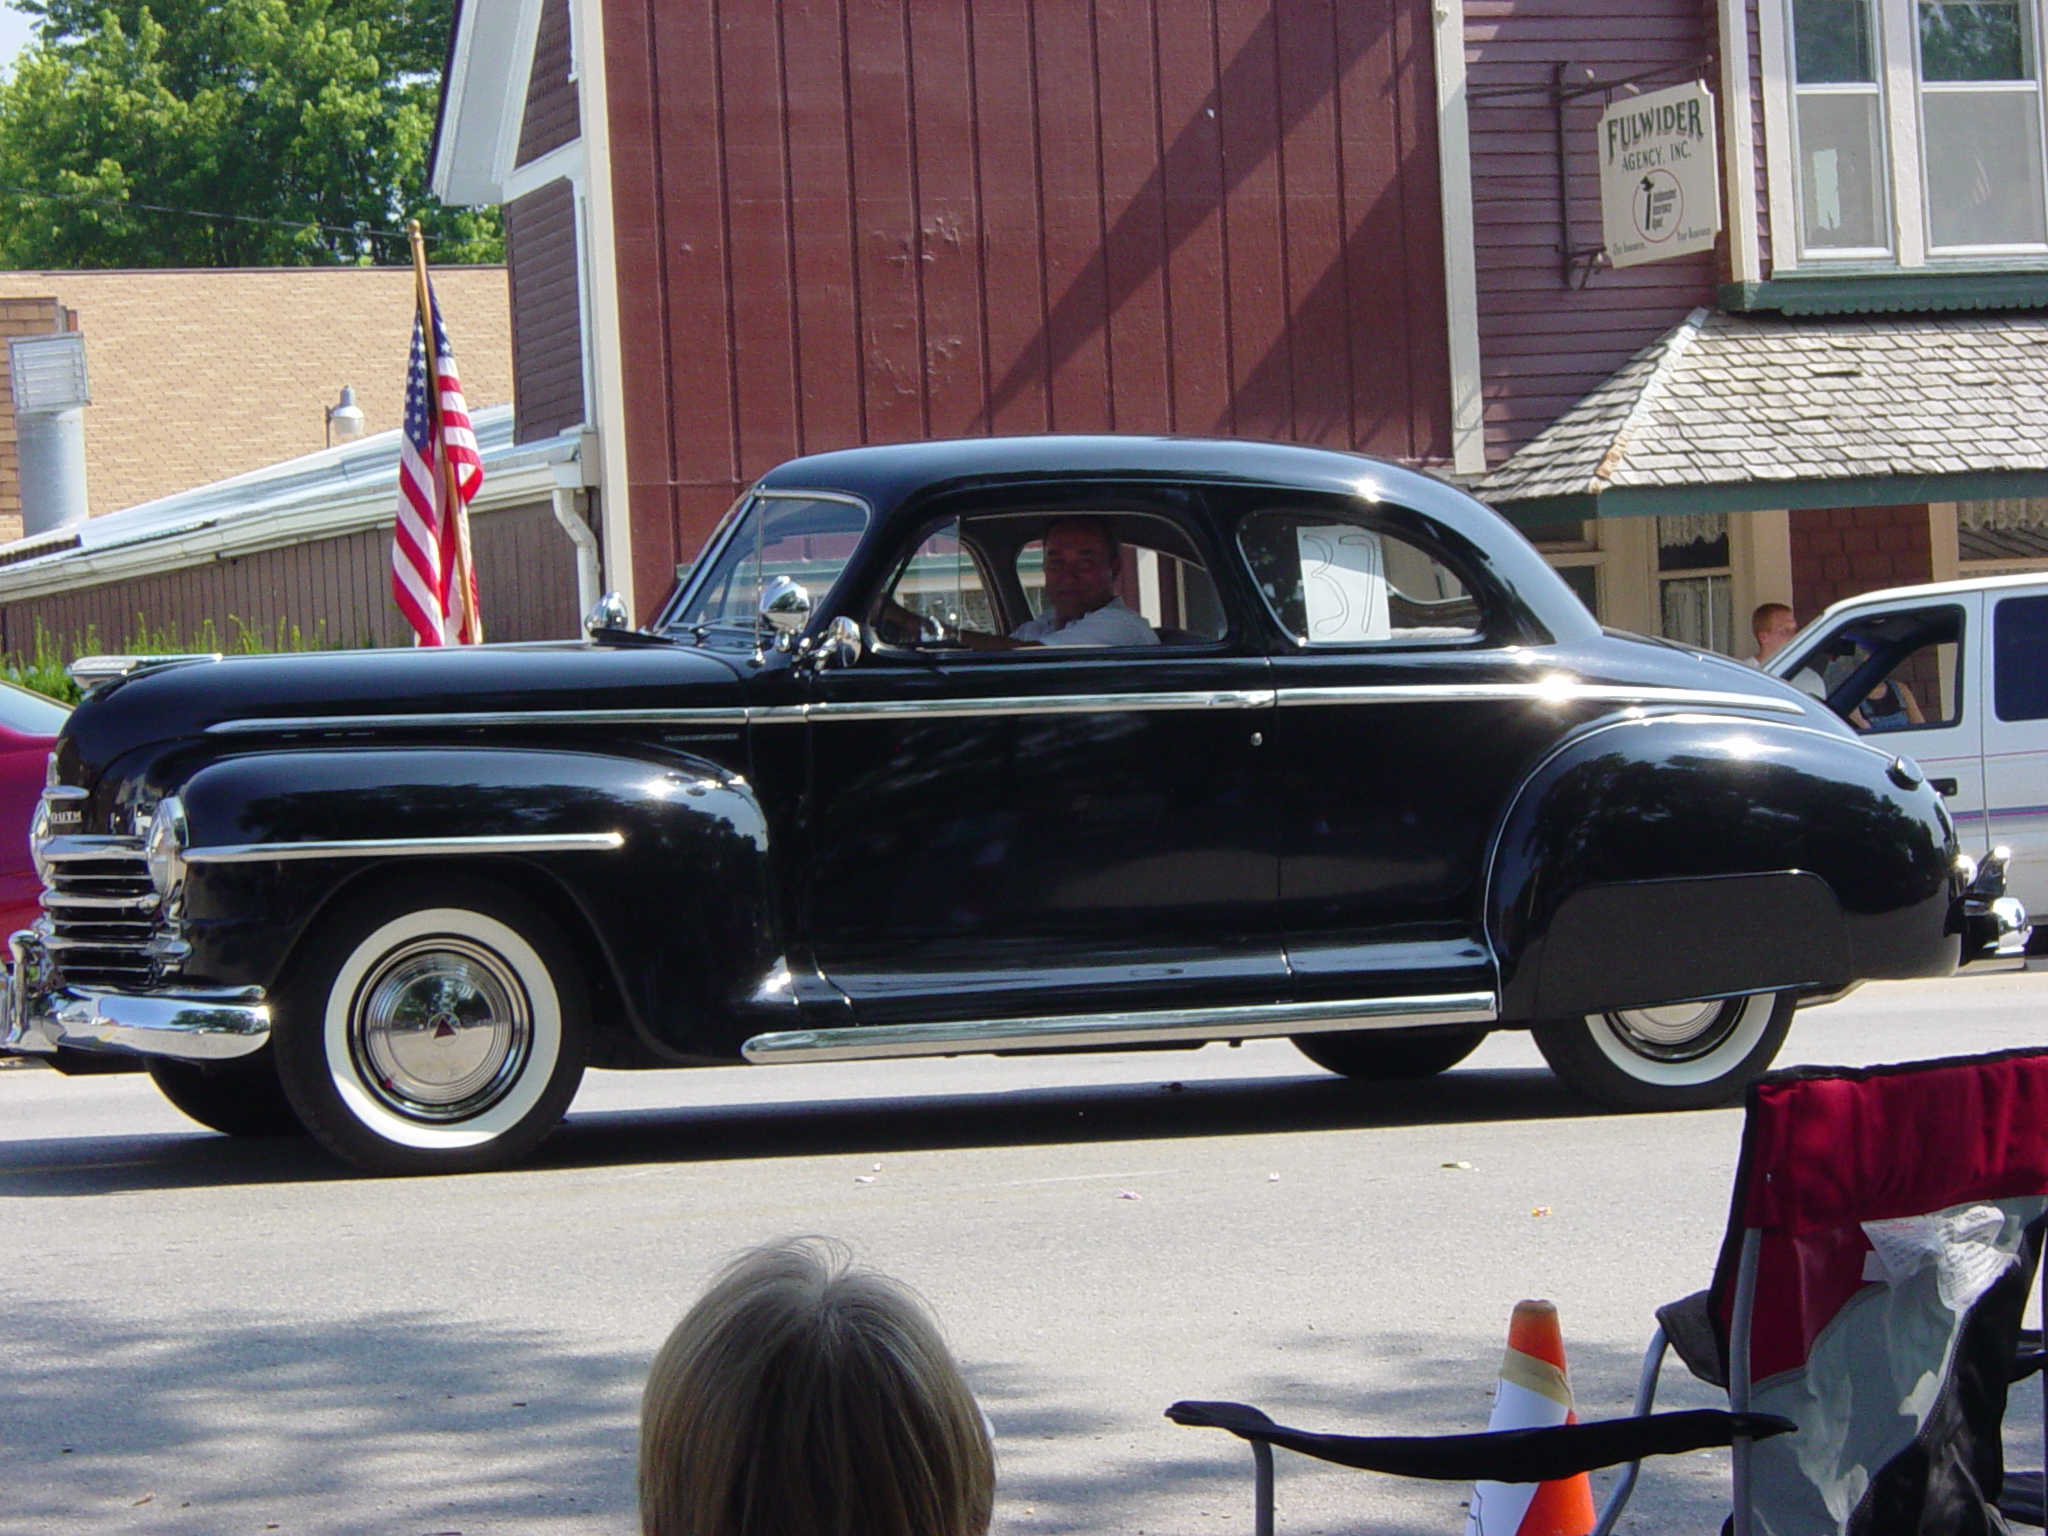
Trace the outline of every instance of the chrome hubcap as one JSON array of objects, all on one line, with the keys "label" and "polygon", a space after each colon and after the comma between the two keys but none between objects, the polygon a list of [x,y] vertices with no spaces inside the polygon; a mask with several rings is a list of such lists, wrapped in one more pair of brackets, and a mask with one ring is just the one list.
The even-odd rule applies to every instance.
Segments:
[{"label": "chrome hubcap", "polygon": [[1733,999],[1624,1010],[1603,1015],[1617,1037],[1631,1050],[1646,1057],[1664,1061],[1687,1061],[1706,1055],[1721,1045],[1741,1018],[1744,999]]},{"label": "chrome hubcap", "polygon": [[501,1099],[518,1078],[532,1047],[532,1017],[528,997],[517,976],[497,953],[451,935],[417,940],[385,956],[363,980],[350,1012],[350,1041],[360,1078],[390,1107],[414,1119],[442,1122],[473,1117]]}]

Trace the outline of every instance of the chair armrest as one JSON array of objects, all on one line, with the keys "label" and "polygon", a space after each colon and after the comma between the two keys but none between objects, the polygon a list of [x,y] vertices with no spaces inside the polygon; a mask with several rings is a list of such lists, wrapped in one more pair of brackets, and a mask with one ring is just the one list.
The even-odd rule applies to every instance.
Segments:
[{"label": "chair armrest", "polygon": [[1170,1406],[1165,1415],[1181,1425],[1224,1429],[1248,1440],[1277,1445],[1315,1458],[1363,1470],[1429,1480],[1523,1482],[1549,1481],[1650,1456],[1728,1446],[1738,1439],[1759,1440],[1796,1429],[1794,1422],[1776,1415],[1706,1410],[1689,1410],[1555,1427],[1439,1436],[1352,1437],[1305,1432],[1278,1425],[1257,1408],[1237,1403],[1184,1401]]}]

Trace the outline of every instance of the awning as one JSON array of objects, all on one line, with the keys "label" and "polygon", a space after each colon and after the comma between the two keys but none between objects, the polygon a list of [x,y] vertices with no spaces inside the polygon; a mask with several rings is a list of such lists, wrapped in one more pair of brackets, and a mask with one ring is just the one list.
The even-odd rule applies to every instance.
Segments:
[{"label": "awning", "polygon": [[1698,309],[1482,480],[1475,493],[1521,524],[1601,517],[1982,500],[2048,495],[2048,316],[1965,314],[1785,318]]}]

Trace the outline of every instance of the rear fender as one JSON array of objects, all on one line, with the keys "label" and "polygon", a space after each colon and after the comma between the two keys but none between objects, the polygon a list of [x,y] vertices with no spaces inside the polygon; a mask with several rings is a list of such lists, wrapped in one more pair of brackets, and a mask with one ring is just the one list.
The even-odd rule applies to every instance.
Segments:
[{"label": "rear fender", "polygon": [[1494,842],[1487,888],[1486,930],[1502,967],[1502,1018],[1520,1021],[1793,987],[1833,987],[1868,978],[1948,974],[1956,963],[1954,840],[1936,795],[1909,766],[1860,742],[1812,727],[1732,716],[1673,714],[1604,723],[1561,744],[1527,779],[1510,806]]},{"label": "rear fender", "polygon": [[[582,931],[574,935],[609,977],[636,1047],[614,1053],[622,1061],[733,1060],[746,1035],[794,1022],[769,884],[767,820],[746,782],[713,763],[675,753],[639,759],[595,753],[479,747],[260,753],[219,761],[195,771],[181,788],[190,857],[184,901],[191,977],[215,984],[273,986],[322,912],[362,880],[404,879],[453,864],[527,888]],[[369,845],[320,857],[265,858],[261,850],[311,843]],[[526,839],[530,847],[462,846],[464,839]],[[547,848],[549,837],[600,843],[611,833],[618,845]],[[430,853],[405,849],[429,840],[443,845]]]}]

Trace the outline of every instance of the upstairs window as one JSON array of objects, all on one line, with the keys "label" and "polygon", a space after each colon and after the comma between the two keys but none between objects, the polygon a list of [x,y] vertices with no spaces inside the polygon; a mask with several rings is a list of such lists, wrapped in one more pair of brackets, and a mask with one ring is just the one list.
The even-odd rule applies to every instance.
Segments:
[{"label": "upstairs window", "polygon": [[1800,255],[1807,260],[1920,263],[2011,255],[2048,256],[2048,193],[2044,193],[2044,131],[2039,41],[2044,0],[1789,0],[1789,83]]}]

